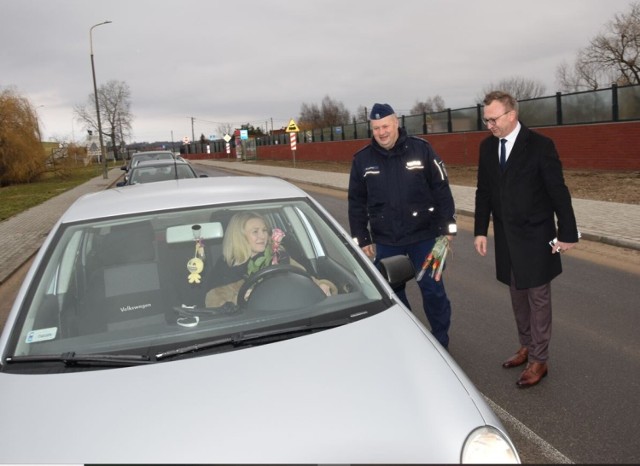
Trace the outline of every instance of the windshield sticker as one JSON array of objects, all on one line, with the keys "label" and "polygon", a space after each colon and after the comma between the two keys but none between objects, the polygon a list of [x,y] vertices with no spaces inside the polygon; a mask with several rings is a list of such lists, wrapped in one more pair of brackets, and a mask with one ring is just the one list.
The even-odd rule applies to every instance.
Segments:
[{"label": "windshield sticker", "polygon": [[26,343],[34,343],[44,341],[52,340],[56,338],[57,332],[57,327],[50,327],[52,328],[39,329],[28,332],[26,339]]}]

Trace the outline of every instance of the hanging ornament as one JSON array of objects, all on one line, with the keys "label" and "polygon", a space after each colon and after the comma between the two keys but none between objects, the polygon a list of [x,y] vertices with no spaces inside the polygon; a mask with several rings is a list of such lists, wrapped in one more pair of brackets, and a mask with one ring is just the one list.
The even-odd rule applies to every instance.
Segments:
[{"label": "hanging ornament", "polygon": [[204,268],[205,251],[201,236],[201,225],[193,225],[192,229],[195,242],[195,250],[194,257],[189,260],[187,264],[187,268],[189,272],[188,283],[193,284],[199,284],[201,281],[201,273]]}]

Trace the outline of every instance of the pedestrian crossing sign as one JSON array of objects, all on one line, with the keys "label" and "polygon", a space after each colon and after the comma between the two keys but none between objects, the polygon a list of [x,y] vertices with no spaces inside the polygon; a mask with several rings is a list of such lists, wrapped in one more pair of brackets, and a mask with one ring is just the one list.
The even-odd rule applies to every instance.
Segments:
[{"label": "pedestrian crossing sign", "polygon": [[300,131],[297,125],[293,119],[291,119],[285,131],[288,133],[293,132],[298,132]]}]

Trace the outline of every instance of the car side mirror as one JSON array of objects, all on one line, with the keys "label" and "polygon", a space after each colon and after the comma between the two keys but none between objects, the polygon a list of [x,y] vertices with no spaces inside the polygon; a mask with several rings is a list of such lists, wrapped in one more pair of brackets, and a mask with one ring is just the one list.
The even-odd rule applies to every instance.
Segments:
[{"label": "car side mirror", "polygon": [[208,175],[206,174],[200,174],[199,177],[205,178],[203,177],[208,177]]},{"label": "car side mirror", "polygon": [[116,187],[122,187],[126,185],[126,182],[125,181],[121,181],[116,183]]},{"label": "car side mirror", "polygon": [[380,260],[377,266],[378,269],[389,284],[394,289],[404,284],[415,277],[415,270],[409,258],[403,255],[398,255],[385,258]]}]

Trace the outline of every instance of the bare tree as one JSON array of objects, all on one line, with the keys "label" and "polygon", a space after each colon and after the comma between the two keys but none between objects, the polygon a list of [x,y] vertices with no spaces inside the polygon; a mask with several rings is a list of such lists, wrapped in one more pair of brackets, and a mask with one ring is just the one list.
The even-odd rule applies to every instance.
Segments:
[{"label": "bare tree", "polygon": [[427,98],[424,102],[416,101],[416,102],[410,111],[410,115],[417,115],[425,113],[430,113],[439,112],[446,109],[444,99],[439,95]]},{"label": "bare tree", "polygon": [[366,122],[367,121],[369,116],[367,107],[362,105],[359,105],[357,109],[354,116],[355,120],[360,122],[364,121]]},{"label": "bare tree", "polygon": [[335,101],[327,95],[323,99],[320,105],[303,103],[301,106],[300,115],[298,119],[298,126],[302,129],[310,129],[334,126],[338,126],[348,124],[350,119],[350,113],[342,102]]},{"label": "bare tree", "polygon": [[[611,73],[606,73],[598,67],[593,64],[578,58],[571,66],[565,62],[559,65],[556,71],[556,80],[560,85],[560,90],[566,92],[575,92],[583,90],[595,90],[599,88],[601,82],[607,82],[611,83]],[[578,53],[579,58],[582,52]]]},{"label": "bare tree", "polygon": [[8,88],[0,91],[0,186],[5,186],[16,183],[24,183],[36,180],[45,169],[45,161],[46,155],[42,146],[37,114],[29,100],[22,96],[13,88]]},{"label": "bare tree", "polygon": [[322,127],[322,117],[320,109],[317,104],[311,104],[303,103],[301,106],[300,114],[298,118],[298,126],[302,129],[311,129],[318,128]]},{"label": "bare tree", "polygon": [[[112,80],[98,88],[98,98],[100,109],[103,135],[110,138],[112,148],[117,159],[120,144],[124,145],[125,138],[130,137],[133,118],[131,111],[131,92],[127,83],[120,81]],[[97,122],[97,118],[95,110],[95,99],[94,94],[89,94],[86,105],[75,105],[74,111],[78,120],[86,125],[88,129],[98,132]]]},{"label": "bare tree", "polygon": [[503,79],[495,83],[491,83],[483,88],[481,96],[477,96],[478,104],[483,102],[485,95],[495,90],[499,90],[510,93],[516,100],[522,100],[535,98],[544,96],[546,91],[546,87],[542,82],[528,78],[526,78],[519,76],[515,76]]},{"label": "bare tree", "polygon": [[606,24],[603,32],[595,36],[586,47],[578,52],[573,67],[564,63],[559,66],[556,73],[556,78],[563,91],[594,90],[603,87],[608,87],[615,83],[619,85],[640,84],[640,3],[632,2],[628,12],[616,14],[613,19]]},{"label": "bare tree", "polygon": [[222,135],[223,138],[225,134],[226,135],[233,136],[234,132],[233,126],[229,123],[219,123],[217,127],[218,134]]},{"label": "bare tree", "polygon": [[321,105],[321,110],[324,120],[325,126],[336,126],[346,124],[348,124],[350,119],[350,113],[342,102],[335,101],[328,96],[325,96]]}]

